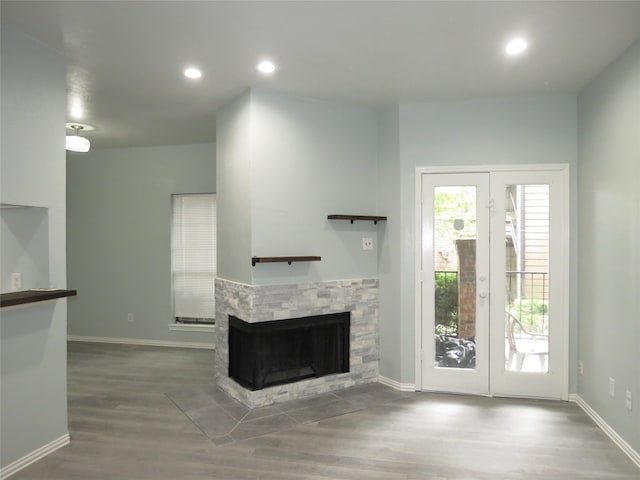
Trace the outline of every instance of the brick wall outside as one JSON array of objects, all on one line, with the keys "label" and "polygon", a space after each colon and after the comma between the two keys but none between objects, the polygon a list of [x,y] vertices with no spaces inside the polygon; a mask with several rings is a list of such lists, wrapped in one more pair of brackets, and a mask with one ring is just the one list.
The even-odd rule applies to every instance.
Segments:
[{"label": "brick wall outside", "polygon": [[464,338],[475,337],[476,313],[476,239],[459,239],[455,241],[458,255],[458,265],[459,269],[458,274],[458,336]]}]

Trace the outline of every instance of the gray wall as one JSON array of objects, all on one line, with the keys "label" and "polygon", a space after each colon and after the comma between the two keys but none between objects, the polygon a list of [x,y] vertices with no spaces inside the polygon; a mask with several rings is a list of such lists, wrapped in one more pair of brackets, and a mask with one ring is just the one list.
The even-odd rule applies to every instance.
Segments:
[{"label": "gray wall", "polygon": [[[378,176],[376,189],[378,210],[388,216],[388,220],[379,228],[379,264],[378,268],[380,304],[379,326],[380,330],[380,376],[400,382],[402,367],[401,362],[409,360],[401,355],[401,330],[408,327],[401,320],[403,310],[411,309],[412,305],[401,305],[400,300],[403,288],[413,288],[413,280],[408,284],[403,284],[399,267],[402,257],[402,238],[400,226],[401,213],[400,198],[400,182],[399,107],[395,106],[379,111],[379,155]],[[414,384],[413,380],[407,383]]]},{"label": "gray wall", "polygon": [[[24,244],[22,252],[15,244],[12,252],[3,250],[2,263],[9,262],[18,268],[27,265],[11,257],[16,254],[32,258],[23,260],[40,266],[24,277],[24,288],[36,287],[38,283],[47,281],[59,288],[66,288],[65,211],[65,59],[33,40],[2,25],[1,35],[1,182],[1,203],[35,206],[46,208],[48,234],[38,234],[42,225],[42,210],[33,218],[34,209],[18,209],[10,212],[12,219],[2,225],[3,233],[29,232],[19,242],[27,242],[30,234],[36,232],[36,245]],[[2,309],[0,327],[1,376],[0,411],[1,437],[0,466],[4,467],[67,434],[66,359],[66,337],[67,299]]]},{"label": "gray wall", "polygon": [[[401,368],[400,377],[394,380],[411,384],[415,382],[415,314],[414,310],[415,258],[415,168],[422,166],[445,166],[562,163],[570,163],[571,177],[575,176],[577,153],[576,97],[572,95],[556,95],[519,98],[505,98],[455,102],[400,105],[399,110],[399,153],[397,157],[400,182],[389,182],[388,198],[399,197],[400,217],[396,235],[400,240],[400,255],[397,263],[392,262],[386,275],[399,280],[402,287],[399,296],[387,296],[384,310],[398,314],[399,328],[387,330],[386,335],[395,335],[393,339],[381,339],[381,343],[398,344]],[[573,337],[577,328],[574,308],[571,315],[570,326]],[[570,372],[575,372],[575,354],[574,350],[570,354]],[[385,365],[384,358],[380,368],[383,375],[394,367]],[[571,279],[575,280],[576,262],[571,263]],[[575,205],[576,191],[572,182],[571,203]],[[570,391],[575,391],[575,374],[571,378]],[[571,213],[571,223],[575,225],[576,211]],[[577,247],[575,236],[571,239],[573,250]],[[382,161],[394,162],[393,157]]]},{"label": "gray wall", "polygon": [[[227,279],[256,284],[279,283],[373,276],[380,277],[380,374],[405,385],[415,382],[415,313],[414,309],[415,269],[415,167],[422,166],[570,163],[572,176],[571,199],[575,201],[575,172],[577,157],[576,97],[571,95],[492,99],[473,101],[403,105],[375,112],[261,90],[251,90],[227,108],[218,123],[219,133],[219,189],[226,188],[234,197],[220,214],[232,218],[230,206],[241,206],[234,211],[242,227],[230,232],[241,236],[234,241],[242,241],[247,229],[251,232],[250,255],[245,244],[233,247],[228,253],[240,265],[241,273],[229,267]],[[251,255],[266,256],[293,255],[322,255],[322,262],[316,263],[258,265],[247,272],[246,266]],[[389,220],[381,225],[328,221],[325,216],[331,213],[374,213],[388,216]],[[361,251],[362,236],[372,236],[376,247],[373,252]],[[575,308],[572,308],[571,337],[576,335]],[[220,238],[220,244],[231,245],[234,238]],[[575,352],[571,352],[571,372],[575,371]],[[239,125],[243,135],[237,135],[231,124]],[[576,262],[572,261],[572,278],[575,279]],[[571,376],[571,391],[575,391],[575,376]],[[576,214],[573,210],[570,220],[575,227]]]},{"label": "gray wall", "polygon": [[[579,356],[584,363],[584,374],[579,377],[579,395],[636,450],[640,453],[640,363],[637,356],[640,351],[640,63],[640,40],[581,92],[578,98],[579,128],[579,319]],[[630,413],[625,407],[625,392],[628,388],[633,393],[633,409]],[[615,398],[608,396],[609,377],[616,379]]]},{"label": "gray wall", "polygon": [[[214,334],[169,331],[168,326],[172,322],[170,254],[171,193],[199,193],[215,191],[215,144],[207,144],[160,147],[97,150],[84,154],[68,154],[67,210],[68,214],[68,266],[70,283],[81,289],[82,294],[69,302],[69,334],[76,336],[103,337],[150,340],[166,342],[187,342],[212,343]],[[127,313],[135,314],[132,324],[127,321]]]},{"label": "gray wall", "polygon": [[216,129],[217,141],[216,145],[217,175],[216,179],[217,197],[217,245],[218,256],[217,261],[218,277],[247,284],[251,283],[251,163],[251,125],[250,98],[252,94],[248,91],[216,113]]},{"label": "gray wall", "polygon": [[[327,214],[376,214],[377,123],[374,112],[353,107],[255,89],[252,93],[252,171],[251,184],[252,206],[252,253],[259,256],[320,255],[323,261],[309,263],[258,265],[252,270],[253,284],[261,284],[372,277],[377,276],[378,227],[371,222],[327,221]],[[374,250],[362,251],[362,237],[373,238]]]},{"label": "gray wall", "polygon": [[[219,276],[231,280],[254,284],[305,282],[336,279],[371,277],[377,275],[378,227],[371,222],[327,221],[327,214],[376,214],[377,120],[373,111],[261,90],[251,90],[224,110],[218,120],[219,187],[221,200],[220,223],[238,222],[238,226],[225,225],[220,232],[220,250],[230,265],[219,271]],[[292,255],[320,255],[322,262],[312,262],[250,265],[251,256],[287,256]],[[362,237],[373,238],[374,250],[362,251]],[[250,232],[249,252],[245,238],[248,228]],[[242,137],[231,126],[235,124],[239,126]]]}]

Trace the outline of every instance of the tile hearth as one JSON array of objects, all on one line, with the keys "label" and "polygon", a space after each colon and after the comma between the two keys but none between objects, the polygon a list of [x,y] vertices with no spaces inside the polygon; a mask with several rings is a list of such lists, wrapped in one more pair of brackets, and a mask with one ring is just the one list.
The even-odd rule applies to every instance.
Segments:
[{"label": "tile hearth", "polygon": [[268,406],[251,409],[230,397],[217,386],[199,386],[166,394],[180,410],[217,446],[290,429],[300,424],[307,424],[407,398],[410,393],[398,391],[378,383],[353,387],[329,394],[301,400],[295,400]]}]

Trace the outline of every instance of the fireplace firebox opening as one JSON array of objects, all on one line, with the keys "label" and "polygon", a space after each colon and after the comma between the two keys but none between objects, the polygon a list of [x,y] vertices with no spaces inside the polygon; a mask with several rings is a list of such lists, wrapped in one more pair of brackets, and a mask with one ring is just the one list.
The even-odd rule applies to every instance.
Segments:
[{"label": "fireplace firebox opening", "polygon": [[229,316],[229,376],[245,388],[252,390],[259,390],[270,386],[294,382],[308,378],[313,378],[333,374],[349,372],[350,324],[350,312],[338,313],[291,319],[253,323],[246,322],[234,316]]}]

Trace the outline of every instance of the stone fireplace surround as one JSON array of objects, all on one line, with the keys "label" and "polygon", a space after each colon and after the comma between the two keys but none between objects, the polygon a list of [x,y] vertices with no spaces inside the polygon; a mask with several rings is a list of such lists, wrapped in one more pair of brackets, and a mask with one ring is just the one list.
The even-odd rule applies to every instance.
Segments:
[{"label": "stone fireplace surround", "polygon": [[[379,348],[378,331],[378,279],[372,278],[289,284],[265,285],[248,285],[217,278],[215,286],[216,310],[215,363],[216,383],[231,396],[251,408],[297,399],[310,397],[354,386],[377,381]],[[229,314],[251,323],[264,322],[344,312],[351,312],[350,345],[350,372],[325,376],[253,391],[247,390],[228,377],[228,344]]]}]

